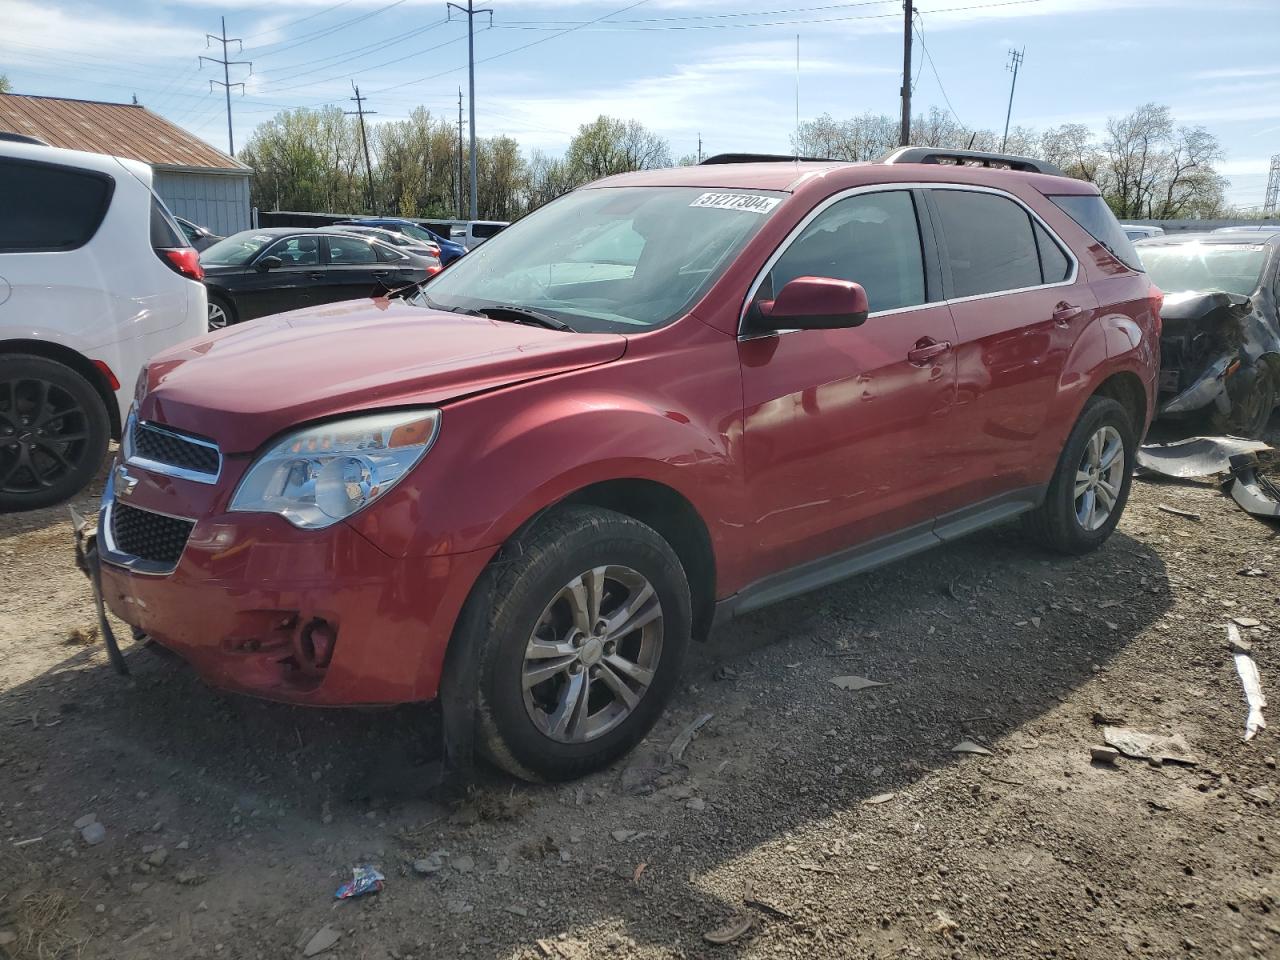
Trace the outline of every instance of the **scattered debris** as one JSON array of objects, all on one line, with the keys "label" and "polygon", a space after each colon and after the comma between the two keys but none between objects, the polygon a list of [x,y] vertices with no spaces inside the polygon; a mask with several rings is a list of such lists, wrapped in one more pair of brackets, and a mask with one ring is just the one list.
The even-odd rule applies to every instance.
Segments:
[{"label": "scattered debris", "polygon": [[90,846],[94,846],[102,842],[106,839],[106,830],[104,826],[95,819],[91,822],[85,825],[81,830],[81,836],[84,842]]},{"label": "scattered debris", "polygon": [[1246,567],[1238,570],[1236,575],[1248,577],[1264,577],[1268,574],[1262,569],[1257,567]]},{"label": "scattered debris", "polygon": [[873,796],[864,801],[864,804],[869,805],[876,805],[885,803],[893,799],[897,795],[893,792],[889,792]]},{"label": "scattered debris", "polygon": [[641,833],[638,831],[626,829],[616,829],[610,832],[613,840],[620,843],[630,842],[640,837]]},{"label": "scattered debris", "polygon": [[1223,487],[1245,511],[1255,516],[1271,519],[1280,519],[1280,488],[1268,478],[1257,471],[1259,465],[1255,454],[1249,453],[1230,458],[1231,477]]},{"label": "scattered debris", "polygon": [[1249,617],[1240,616],[1231,618],[1234,624],[1244,628],[1254,628],[1261,625],[1261,621],[1255,618]]},{"label": "scattered debris", "polygon": [[1157,509],[1163,512],[1183,517],[1198,522],[1202,521],[1203,517],[1199,514],[1164,504],[1157,504]]},{"label": "scattered debris", "polygon": [[992,755],[992,751],[970,739],[964,739],[951,748],[952,753],[983,755],[987,756]]},{"label": "scattered debris", "polygon": [[96,813],[89,813],[77,819],[73,824],[76,829],[80,830],[97,821]]},{"label": "scattered debris", "polygon": [[1266,725],[1262,710],[1266,704],[1256,663],[1252,656],[1250,646],[1241,639],[1236,623],[1227,623],[1228,645],[1233,652],[1235,667],[1242,684],[1248,709],[1245,725],[1244,741],[1252,740]]},{"label": "scattered debris", "polygon": [[1174,763],[1195,766],[1197,763],[1184,739],[1179,735],[1161,736],[1123,727],[1107,726],[1102,730],[1105,742],[1127,756],[1133,758],[1150,760],[1163,763]]},{"label": "scattered debris", "polygon": [[887,685],[885,683],[871,680],[857,676],[836,676],[829,681],[840,689],[855,691]]},{"label": "scattered debris", "polygon": [[443,869],[444,865],[440,856],[435,853],[429,856],[413,860],[412,865],[413,872],[423,875],[429,875],[437,873]]},{"label": "scattered debris", "polygon": [[647,862],[640,862],[635,868],[632,874],[632,882],[637,884],[647,868]]},{"label": "scattered debris", "polygon": [[335,899],[347,899],[361,896],[367,893],[382,891],[386,879],[378,870],[371,866],[366,865],[353,868],[353,879],[342,884],[335,893]]},{"label": "scattered debris", "polygon": [[959,924],[942,911],[935,911],[935,922],[932,927],[932,931],[945,939],[950,939],[955,932],[959,930]]},{"label": "scattered debris", "polygon": [[22,847],[42,841],[45,838],[42,836],[39,836],[13,842],[11,846],[18,847]]},{"label": "scattered debris", "polygon": [[754,923],[753,915],[742,913],[724,925],[704,933],[704,939],[713,944],[727,944],[738,940],[750,930]]},{"label": "scattered debris", "polygon": [[1270,449],[1266,443],[1230,437],[1195,437],[1173,443],[1145,445],[1139,448],[1136,459],[1140,474],[1147,472],[1180,479],[1187,479],[1227,472],[1230,468],[1230,459],[1234,456]]},{"label": "scattered debris", "polygon": [[668,751],[672,760],[677,762],[681,760],[685,751],[688,747],[699,730],[712,719],[713,713],[705,713],[697,718],[682,730],[673,741]]},{"label": "scattered debris", "polygon": [[310,939],[306,945],[303,952],[304,957],[313,957],[331,948],[337,943],[341,936],[340,932],[328,925],[324,925]]},{"label": "scattered debris", "polygon": [[1120,752],[1113,747],[1095,746],[1090,748],[1091,760],[1095,762],[1110,765],[1114,765],[1120,756]]}]

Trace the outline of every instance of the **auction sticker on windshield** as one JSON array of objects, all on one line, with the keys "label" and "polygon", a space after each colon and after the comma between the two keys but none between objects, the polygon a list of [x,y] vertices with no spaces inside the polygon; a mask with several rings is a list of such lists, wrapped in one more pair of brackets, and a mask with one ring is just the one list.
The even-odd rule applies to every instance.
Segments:
[{"label": "auction sticker on windshield", "polygon": [[746,194],[726,193],[704,193],[690,203],[690,207],[742,210],[763,214],[767,214],[780,202],[780,198]]}]

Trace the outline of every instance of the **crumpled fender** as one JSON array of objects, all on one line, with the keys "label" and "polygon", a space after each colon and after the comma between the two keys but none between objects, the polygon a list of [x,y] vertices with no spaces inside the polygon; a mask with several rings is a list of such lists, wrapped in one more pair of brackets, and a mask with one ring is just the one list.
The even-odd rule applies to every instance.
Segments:
[{"label": "crumpled fender", "polygon": [[1237,353],[1227,353],[1219,357],[1204,370],[1191,386],[1163,405],[1160,410],[1160,415],[1184,415],[1201,409],[1212,403],[1216,404],[1221,413],[1226,414],[1230,412],[1231,402],[1225,386],[1231,364],[1239,358]]}]

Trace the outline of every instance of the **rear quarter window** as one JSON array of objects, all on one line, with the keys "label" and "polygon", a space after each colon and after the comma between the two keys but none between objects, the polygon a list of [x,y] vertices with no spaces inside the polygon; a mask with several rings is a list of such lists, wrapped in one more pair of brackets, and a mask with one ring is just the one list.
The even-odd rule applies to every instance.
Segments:
[{"label": "rear quarter window", "polygon": [[10,159],[0,159],[0,252],[68,251],[81,247],[94,236],[106,215],[114,188],[114,180],[108,175],[50,164]]},{"label": "rear quarter window", "polygon": [[1143,267],[1130,239],[1102,197],[1098,195],[1050,195],[1049,199],[1118,259],[1133,270],[1142,271]]},{"label": "rear quarter window", "polygon": [[152,247],[158,249],[187,247],[191,245],[186,232],[173,218],[160,200],[153,195],[151,202],[150,235]]}]

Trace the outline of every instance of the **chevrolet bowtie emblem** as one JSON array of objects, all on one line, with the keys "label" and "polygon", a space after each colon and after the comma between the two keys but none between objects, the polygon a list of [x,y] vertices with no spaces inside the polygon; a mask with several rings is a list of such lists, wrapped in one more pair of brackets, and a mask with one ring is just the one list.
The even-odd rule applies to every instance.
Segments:
[{"label": "chevrolet bowtie emblem", "polygon": [[115,489],[117,497],[123,498],[127,498],[131,496],[140,479],[128,473],[127,468],[123,465],[116,467],[115,482]]}]

